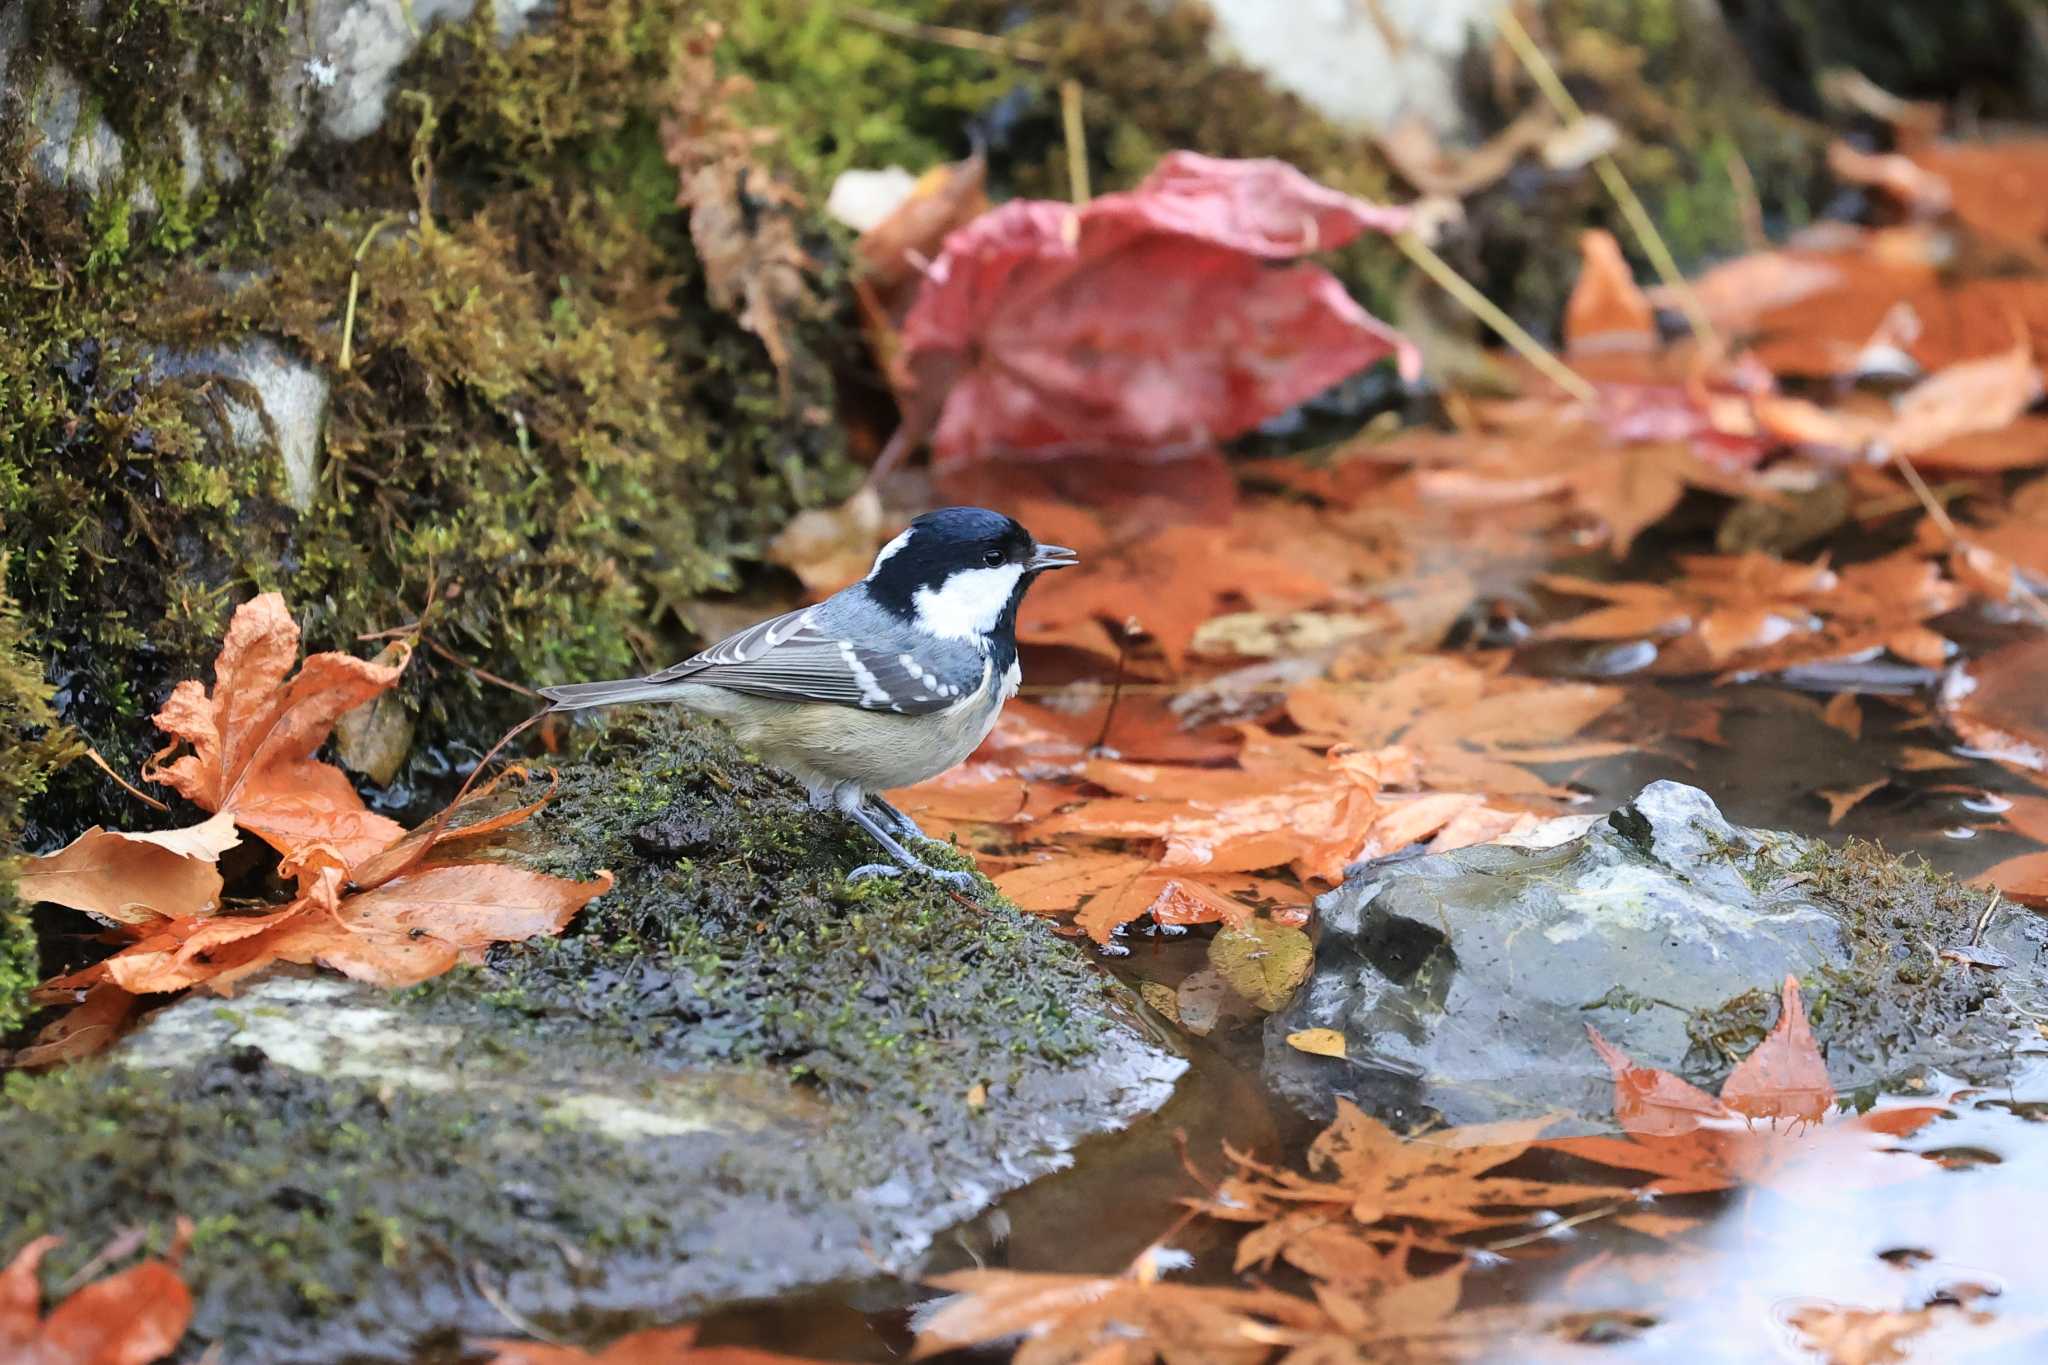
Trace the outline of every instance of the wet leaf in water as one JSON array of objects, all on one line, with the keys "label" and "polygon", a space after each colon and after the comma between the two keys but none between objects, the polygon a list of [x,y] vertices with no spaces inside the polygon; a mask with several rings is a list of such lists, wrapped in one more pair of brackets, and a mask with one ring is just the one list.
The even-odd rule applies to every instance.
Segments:
[{"label": "wet leaf in water", "polygon": [[1346,1056],[1346,1041],[1342,1031],[1326,1028],[1312,1028],[1289,1033],[1286,1038],[1287,1044],[1296,1050],[1315,1055],[1339,1058]]},{"label": "wet leaf in water", "polygon": [[1313,948],[1307,934],[1300,929],[1255,919],[1241,928],[1221,930],[1210,942],[1208,956],[1210,964],[1239,995],[1268,1013],[1280,1009],[1306,978],[1313,965]]}]

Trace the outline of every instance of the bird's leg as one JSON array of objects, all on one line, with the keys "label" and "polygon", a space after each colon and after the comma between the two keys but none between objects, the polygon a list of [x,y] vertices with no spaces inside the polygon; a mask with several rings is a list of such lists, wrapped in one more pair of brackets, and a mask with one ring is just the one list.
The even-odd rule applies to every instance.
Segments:
[{"label": "bird's leg", "polygon": [[910,817],[879,794],[873,794],[867,797],[869,805],[895,826],[901,834],[929,842],[942,842],[932,838]]},{"label": "bird's leg", "polygon": [[847,877],[848,883],[857,883],[876,876],[899,876],[906,870],[922,873],[959,890],[971,890],[977,883],[972,873],[937,868],[915,856],[885,830],[868,810],[857,804],[844,808],[847,815],[867,832],[900,866],[881,863],[863,865],[852,870]]}]

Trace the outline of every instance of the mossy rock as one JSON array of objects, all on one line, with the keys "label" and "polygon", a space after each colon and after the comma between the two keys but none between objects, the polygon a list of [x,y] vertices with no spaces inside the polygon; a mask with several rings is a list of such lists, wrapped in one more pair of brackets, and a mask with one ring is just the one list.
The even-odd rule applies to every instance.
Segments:
[{"label": "mossy rock", "polygon": [[273,975],[230,1001],[195,996],[158,1013],[110,1056],[41,1078],[7,1078],[0,1142],[12,1155],[0,1200],[0,1259],[46,1229],[67,1235],[48,1272],[54,1284],[119,1228],[144,1225],[160,1245],[179,1214],[197,1226],[186,1268],[199,1304],[191,1345],[220,1340],[225,1362],[406,1359],[467,1334],[504,1334],[492,1296],[551,1331],[580,1341],[806,1285],[914,1271],[934,1235],[1021,1183],[1064,1165],[1073,1144],[1160,1106],[1183,1067],[1124,1022],[1121,989],[1047,925],[994,898],[966,904],[929,882],[843,882],[870,850],[840,816],[815,813],[792,783],[748,761],[721,731],[660,716],[615,727],[565,769],[554,804],[494,851],[560,872],[612,869],[618,880],[559,940],[499,948],[486,965],[395,996],[325,976]]},{"label": "mossy rock", "polygon": [[[347,148],[310,136],[291,154],[237,153],[238,178],[191,191],[182,228],[129,231],[129,191],[172,174],[188,126],[210,147],[234,89],[265,103],[248,118],[273,126],[281,6],[135,0],[104,33],[65,46],[66,6],[34,5],[11,53],[17,99],[1,98],[0,227],[0,551],[63,719],[130,772],[156,742],[147,718],[180,678],[202,676],[231,607],[259,590],[283,591],[315,648],[354,647],[357,637],[422,619],[437,644],[409,671],[403,701],[420,716],[418,754],[399,795],[489,742],[528,703],[488,678],[534,684],[612,674],[673,657],[690,643],[675,606],[705,591],[730,588],[795,509],[842,497],[860,477],[834,416],[833,372],[862,345],[837,278],[838,249],[813,209],[806,220],[816,297],[785,329],[805,366],[794,384],[740,319],[711,305],[655,128],[675,47],[714,7],[673,0],[575,0],[508,44],[488,3],[465,24],[432,27],[403,72],[384,128]],[[123,85],[121,183],[57,187],[37,172],[32,90],[58,59],[84,90]],[[114,786],[80,768],[32,812],[31,844],[51,844],[122,807]],[[284,373],[307,394],[305,422],[285,423],[260,377]],[[199,84],[140,78],[197,67]],[[152,224],[173,215],[162,193]]]},{"label": "mossy rock", "polygon": [[[1301,1109],[1325,1114],[1341,1096],[1398,1121],[1481,1122],[1556,1112],[1589,1129],[1610,1124],[1614,1091],[1609,1069],[1585,1039],[1589,1026],[1634,1060],[1713,1091],[1774,1021],[1783,980],[1798,978],[1834,1085],[1847,1094],[1931,1080],[1937,1073],[1990,1084],[2010,1072],[2017,1033],[2048,997],[2048,925],[2010,905],[1997,915],[1991,895],[1864,844],[1835,848],[1790,833],[1733,826],[1699,789],[1659,780],[1607,816],[1554,822],[1536,847],[1484,845],[1363,869],[1318,902],[1316,971],[1292,1005],[1267,1021],[1266,1080]],[[1343,1059],[1307,1055],[1285,1043],[1291,1032],[1333,1028],[1346,1038]]]}]

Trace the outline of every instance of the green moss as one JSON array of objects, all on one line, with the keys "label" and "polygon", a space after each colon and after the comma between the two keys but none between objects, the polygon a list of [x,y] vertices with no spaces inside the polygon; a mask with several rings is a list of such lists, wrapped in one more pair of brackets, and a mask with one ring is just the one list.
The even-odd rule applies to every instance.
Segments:
[{"label": "green moss", "polygon": [[[1875,845],[1853,840],[1839,848],[1813,843],[1792,870],[1794,893],[1810,898],[1840,924],[1846,956],[1841,965],[1824,968],[1805,984],[1813,1031],[1835,1075],[1873,1079],[1891,1074],[1898,1058],[1995,1057],[2005,1052],[2011,1020],[1995,1004],[2001,990],[1997,974],[1944,959],[1940,951],[1968,944],[1991,895],[1934,871],[1922,859],[1894,857]],[[1688,1061],[1716,1070],[1752,1050],[1776,1020],[1777,991],[1758,989],[1694,1014],[1687,1025],[1694,1049]],[[1785,885],[1785,868],[1759,862],[1759,870],[1772,885]]]},{"label": "green moss", "polygon": [[[25,805],[42,791],[52,770],[77,754],[75,741],[56,721],[49,703],[49,692],[23,623],[4,587],[5,557],[0,555],[0,850],[13,845],[20,835]],[[12,861],[0,855],[0,1037],[12,1030],[27,1015],[26,992],[38,980],[36,945],[25,909],[16,900]]]},{"label": "green moss", "polygon": [[[352,647],[357,636],[424,617],[437,642],[494,675],[534,683],[618,673],[685,648],[673,603],[733,583],[794,508],[841,497],[858,477],[833,418],[832,371],[861,345],[837,295],[831,243],[817,239],[821,305],[789,323],[806,382],[788,390],[756,336],[710,303],[654,127],[676,42],[698,25],[699,7],[666,0],[575,0],[516,43],[499,43],[489,5],[468,25],[435,28],[401,81],[386,128],[335,164],[285,164],[236,142],[244,186],[166,195],[159,142],[173,114],[200,128],[252,90],[281,7],[127,1],[107,28],[62,54],[65,19],[38,30],[37,62],[63,60],[90,92],[148,69],[225,73],[156,85],[115,123],[162,207],[131,215],[127,193],[103,192],[89,204],[38,186],[26,162],[33,133],[13,110],[0,128],[0,176],[24,195],[1,209],[0,548],[15,551],[7,579],[29,618],[64,715],[117,764],[131,767],[154,743],[146,719],[176,679],[203,675],[231,605],[258,590],[284,591],[314,647]],[[257,334],[272,336],[334,380],[312,505],[291,508],[275,450],[237,435],[231,406],[253,409],[253,395],[207,360]],[[423,654],[407,677],[406,699],[423,717],[420,763],[435,769],[447,744],[482,746],[525,703],[441,654]],[[47,805],[49,837],[71,833],[117,798],[101,779],[81,773]],[[319,210],[336,191],[352,212]]]},{"label": "green moss", "polygon": [[[501,952],[483,976],[425,988],[428,995],[484,990],[509,1027],[518,1019],[546,1032],[570,1018],[630,1053],[690,1064],[737,1061],[767,1064],[814,1080],[830,1094],[887,1097],[920,1109],[1007,1074],[1025,1058],[1071,1063],[1089,1052],[1100,1025],[1077,1001],[1100,1001],[1104,980],[1036,919],[1021,914],[983,883],[984,905],[970,905],[922,879],[878,879],[849,888],[844,873],[878,851],[842,816],[813,812],[793,782],[746,760],[721,728],[656,714],[613,726],[584,759],[562,770],[562,790],[522,842],[556,872],[584,877],[606,867],[620,876],[616,889],[592,905],[572,935]],[[966,854],[928,844],[936,863],[973,870]]]}]

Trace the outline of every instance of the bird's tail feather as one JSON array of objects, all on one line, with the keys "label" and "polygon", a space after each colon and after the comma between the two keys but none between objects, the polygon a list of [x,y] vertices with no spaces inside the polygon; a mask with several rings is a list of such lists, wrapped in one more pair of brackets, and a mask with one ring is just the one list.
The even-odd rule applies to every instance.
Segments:
[{"label": "bird's tail feather", "polygon": [[683,689],[673,682],[657,682],[643,678],[619,680],[557,686],[540,689],[541,694],[553,702],[552,710],[561,711],[585,709],[636,702],[676,699]]}]

